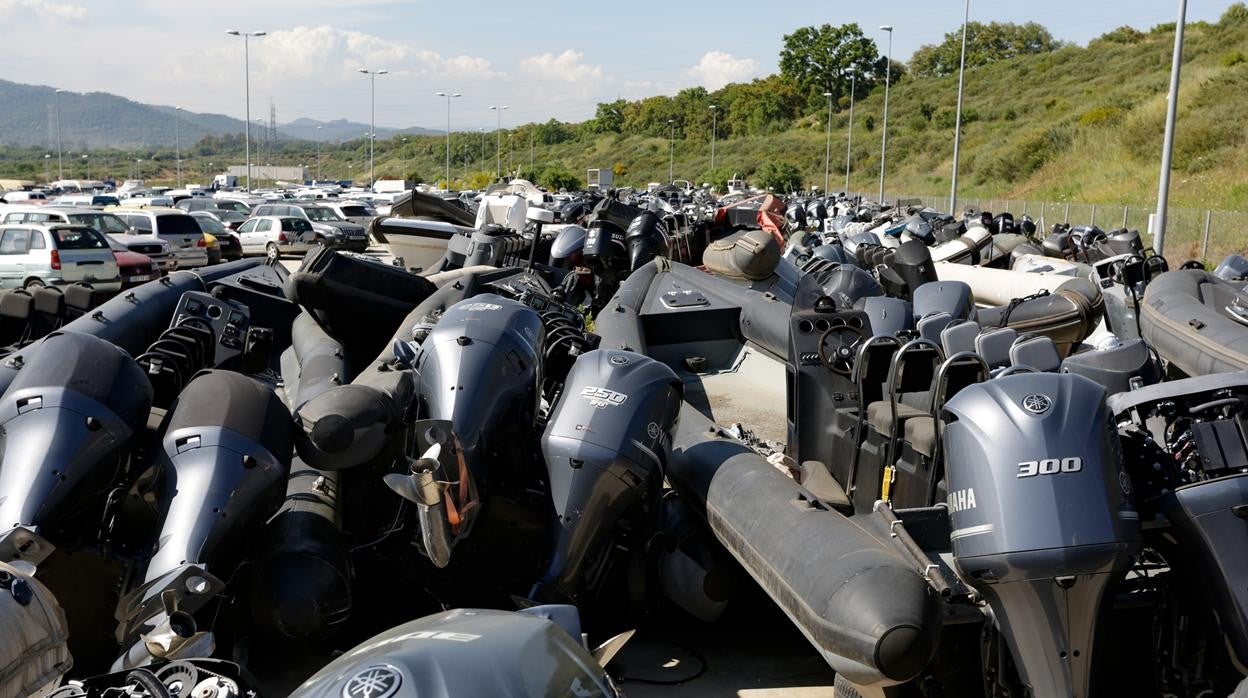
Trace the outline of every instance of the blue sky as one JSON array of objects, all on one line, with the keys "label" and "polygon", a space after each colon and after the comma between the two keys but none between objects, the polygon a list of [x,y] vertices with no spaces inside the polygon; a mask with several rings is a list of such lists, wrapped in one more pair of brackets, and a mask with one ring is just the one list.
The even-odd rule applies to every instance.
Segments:
[{"label": "blue sky", "polygon": [[[551,118],[579,120],[592,115],[596,102],[668,93],[697,84],[712,87],[774,72],[783,35],[804,24],[856,22],[885,48],[881,24],[894,24],[893,57],[904,60],[921,44],[937,42],[961,23],[963,0],[878,0],[871,2],[742,1],[629,3],[558,0],[524,3],[483,0],[473,3],[373,0],[0,0],[0,46],[4,47],[2,78],[81,91],[102,90],[138,100],[242,117],[244,110],[242,40],[224,35],[227,29],[266,30],[272,34],[251,44],[252,114],[267,117],[270,97],[282,122],[302,116],[367,122],[369,115],[368,79],[354,71],[362,66],[393,71],[377,79],[376,109],[378,125],[445,127],[446,103],[433,92],[450,89],[464,94],[453,103],[453,128],[493,127],[497,117],[488,107],[505,103],[504,125]],[[1048,0],[1044,3],[1000,0],[972,0],[972,20],[1039,21],[1060,39],[1081,44],[1124,23],[1142,29],[1176,19],[1176,0]],[[1231,0],[1189,2],[1189,21],[1217,19]]]}]

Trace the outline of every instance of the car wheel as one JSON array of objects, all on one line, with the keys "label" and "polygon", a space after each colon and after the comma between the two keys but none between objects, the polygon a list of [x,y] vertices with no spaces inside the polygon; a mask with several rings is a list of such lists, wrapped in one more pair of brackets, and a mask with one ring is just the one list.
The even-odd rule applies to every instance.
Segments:
[{"label": "car wheel", "polygon": [[45,287],[46,285],[41,279],[37,278],[31,278],[26,280],[23,286],[28,290],[32,290]]},{"label": "car wheel", "polygon": [[280,259],[280,251],[277,244],[271,242],[266,245],[266,255],[268,259],[275,262]]}]

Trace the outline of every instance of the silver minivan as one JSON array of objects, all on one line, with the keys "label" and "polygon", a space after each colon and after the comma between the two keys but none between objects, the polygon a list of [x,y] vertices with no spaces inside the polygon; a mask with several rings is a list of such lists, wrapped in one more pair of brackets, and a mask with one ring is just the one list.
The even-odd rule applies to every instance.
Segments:
[{"label": "silver minivan", "polygon": [[122,281],[113,251],[103,234],[87,226],[71,225],[12,224],[0,226],[0,288],[34,288],[42,286],[60,286],[86,281],[100,291],[120,291]]},{"label": "silver minivan", "polygon": [[201,229],[193,217],[185,211],[172,208],[147,208],[109,207],[107,211],[120,217],[131,227],[142,234],[153,234],[170,244],[179,269],[186,269],[208,265],[207,245]]}]

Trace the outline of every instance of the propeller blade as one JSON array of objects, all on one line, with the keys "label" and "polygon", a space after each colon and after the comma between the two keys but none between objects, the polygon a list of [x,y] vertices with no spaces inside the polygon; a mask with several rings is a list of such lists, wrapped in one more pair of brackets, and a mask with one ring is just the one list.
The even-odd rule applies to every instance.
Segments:
[{"label": "propeller blade", "polygon": [[421,457],[421,460],[431,459],[435,461],[439,459],[442,447],[440,443],[434,442]]},{"label": "propeller blade", "polygon": [[383,478],[384,483],[393,491],[401,497],[413,503],[419,504],[420,500],[417,485],[412,477],[396,473],[388,473]]}]

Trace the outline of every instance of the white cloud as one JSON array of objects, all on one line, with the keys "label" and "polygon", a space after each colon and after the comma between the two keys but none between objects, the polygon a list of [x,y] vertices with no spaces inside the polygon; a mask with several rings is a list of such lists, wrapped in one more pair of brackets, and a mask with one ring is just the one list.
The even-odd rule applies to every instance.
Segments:
[{"label": "white cloud", "polygon": [[586,64],[583,60],[583,54],[572,49],[568,49],[560,54],[546,53],[525,58],[521,62],[521,68],[527,73],[549,79],[572,83],[588,80],[600,80],[604,76],[601,66]]},{"label": "white cloud", "polygon": [[0,21],[17,21],[33,17],[43,21],[52,22],[79,21],[85,19],[88,13],[84,6],[46,0],[0,0]]},{"label": "white cloud", "polygon": [[739,59],[727,53],[719,51],[710,51],[703,55],[699,63],[691,68],[688,73],[702,85],[710,89],[719,89],[731,82],[740,82],[757,76],[760,69],[756,60],[745,58]]}]

